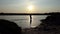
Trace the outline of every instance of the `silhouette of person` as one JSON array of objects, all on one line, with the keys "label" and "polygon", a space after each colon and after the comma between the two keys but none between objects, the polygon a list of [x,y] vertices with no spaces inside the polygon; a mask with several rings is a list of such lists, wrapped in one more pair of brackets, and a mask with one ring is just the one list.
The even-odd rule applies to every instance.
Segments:
[{"label": "silhouette of person", "polygon": [[32,15],[30,15],[30,25],[31,27],[32,19]]},{"label": "silhouette of person", "polygon": [[20,27],[15,23],[7,20],[1,19],[0,20],[0,34],[21,34],[21,27]]}]

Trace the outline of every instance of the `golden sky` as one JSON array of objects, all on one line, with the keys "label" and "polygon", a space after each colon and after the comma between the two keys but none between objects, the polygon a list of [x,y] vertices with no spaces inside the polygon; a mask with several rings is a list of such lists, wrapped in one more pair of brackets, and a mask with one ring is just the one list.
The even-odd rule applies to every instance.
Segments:
[{"label": "golden sky", "polygon": [[60,12],[60,0],[0,0],[0,12],[9,13],[42,13],[55,12]]}]

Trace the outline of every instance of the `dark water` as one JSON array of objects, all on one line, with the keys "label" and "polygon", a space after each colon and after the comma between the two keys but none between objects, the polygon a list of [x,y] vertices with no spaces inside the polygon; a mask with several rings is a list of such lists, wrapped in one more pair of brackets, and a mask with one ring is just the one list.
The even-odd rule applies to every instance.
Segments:
[{"label": "dark water", "polygon": [[[22,15],[24,16],[18,15],[14,15],[16,16],[0,16],[0,19],[4,19],[15,22],[16,24],[23,28],[30,28],[30,16],[28,15]],[[32,20],[31,27],[35,27],[39,25],[41,23],[40,20],[43,19],[44,19],[48,16],[46,15],[38,15],[40,16],[36,15],[32,15]]]}]

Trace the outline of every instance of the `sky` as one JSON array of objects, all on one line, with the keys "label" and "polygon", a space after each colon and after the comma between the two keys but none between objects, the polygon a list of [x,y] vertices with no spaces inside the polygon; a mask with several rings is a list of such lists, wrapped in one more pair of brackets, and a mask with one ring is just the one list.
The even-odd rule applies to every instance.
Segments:
[{"label": "sky", "polygon": [[[6,13],[43,13],[56,12],[60,12],[60,0],[0,0],[0,14],[1,12]],[[26,8],[29,6],[33,6],[33,9],[30,11]]]}]

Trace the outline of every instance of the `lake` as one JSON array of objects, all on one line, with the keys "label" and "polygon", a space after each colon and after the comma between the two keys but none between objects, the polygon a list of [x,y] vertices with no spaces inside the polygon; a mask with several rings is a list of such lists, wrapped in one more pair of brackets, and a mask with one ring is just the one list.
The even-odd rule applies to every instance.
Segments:
[{"label": "lake", "polygon": [[24,28],[37,27],[39,24],[40,26],[41,21],[40,20],[44,19],[48,16],[46,15],[32,15],[32,22],[30,27],[30,16],[28,15],[2,15],[1,14],[0,19],[4,19],[14,22],[19,26],[23,28]]}]

